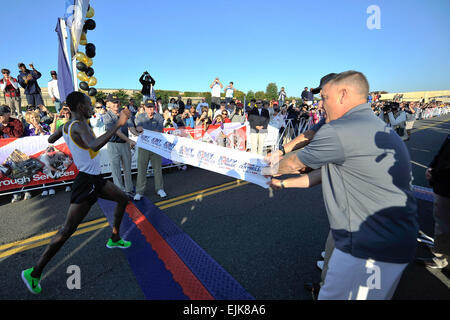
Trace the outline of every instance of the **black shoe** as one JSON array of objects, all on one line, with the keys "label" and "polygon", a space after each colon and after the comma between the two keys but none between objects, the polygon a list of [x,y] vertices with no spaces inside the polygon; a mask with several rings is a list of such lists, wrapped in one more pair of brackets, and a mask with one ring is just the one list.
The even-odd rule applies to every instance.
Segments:
[{"label": "black shoe", "polygon": [[312,297],[313,300],[317,300],[318,298],[319,293],[320,289],[320,284],[318,283],[310,282],[306,282],[308,283],[304,283],[304,289],[309,292],[311,293]]},{"label": "black shoe", "polygon": [[445,268],[448,264],[447,260],[444,258],[439,258],[436,257],[432,258],[417,258],[416,257],[415,262],[428,268],[435,269],[441,269]]}]

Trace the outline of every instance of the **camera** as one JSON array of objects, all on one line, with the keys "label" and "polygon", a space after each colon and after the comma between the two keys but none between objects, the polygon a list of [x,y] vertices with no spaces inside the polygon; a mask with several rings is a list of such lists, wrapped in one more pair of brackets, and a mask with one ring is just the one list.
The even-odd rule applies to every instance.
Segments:
[{"label": "camera", "polygon": [[384,114],[388,114],[389,112],[393,112],[393,113],[398,111],[400,107],[400,104],[397,102],[388,102],[387,104],[386,102],[382,109]]}]

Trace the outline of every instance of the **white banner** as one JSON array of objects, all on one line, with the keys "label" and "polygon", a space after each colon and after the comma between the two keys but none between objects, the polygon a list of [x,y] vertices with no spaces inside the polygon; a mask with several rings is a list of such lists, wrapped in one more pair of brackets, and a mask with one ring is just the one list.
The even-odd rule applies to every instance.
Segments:
[{"label": "white banner", "polygon": [[256,184],[264,188],[268,188],[267,182],[271,180],[261,175],[262,169],[267,166],[263,156],[223,147],[195,140],[152,131],[144,130],[144,133],[139,136],[136,146],[151,151],[173,161],[183,163],[246,181]]}]

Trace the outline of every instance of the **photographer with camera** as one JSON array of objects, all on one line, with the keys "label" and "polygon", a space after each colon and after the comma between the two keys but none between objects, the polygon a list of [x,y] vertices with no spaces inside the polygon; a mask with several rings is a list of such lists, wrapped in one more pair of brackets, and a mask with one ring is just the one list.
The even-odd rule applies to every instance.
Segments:
[{"label": "photographer with camera", "polygon": [[391,126],[394,130],[405,142],[408,138],[405,128],[406,126],[406,115],[404,103],[400,104],[397,102],[392,102],[390,103],[386,103],[383,108],[383,112],[380,114],[380,118],[385,122]]},{"label": "photographer with camera", "polygon": [[142,101],[145,102],[149,99],[152,99],[151,94],[151,92],[156,83],[155,81],[150,74],[146,71],[141,75],[139,81],[142,85],[142,88],[141,93],[143,94],[143,98]]},{"label": "photographer with camera", "polygon": [[408,136],[407,141],[410,139],[411,135],[411,131],[414,126],[415,118],[416,120],[417,110],[415,106],[415,103],[411,103],[407,105],[407,108],[405,108],[406,114],[406,122],[405,129]]},{"label": "photographer with camera", "polygon": [[221,89],[223,88],[223,84],[220,81],[218,77],[211,83],[210,88],[212,89],[211,94],[211,108],[213,112],[220,107],[220,103],[221,99],[220,100]]},{"label": "photographer with camera", "polygon": [[41,94],[41,89],[36,81],[41,77],[41,73],[35,69],[33,63],[29,64],[31,71],[27,69],[24,63],[19,63],[18,65],[20,72],[17,78],[20,85],[24,88],[27,101],[28,105],[37,105],[44,104]]},{"label": "photographer with camera", "polygon": [[167,108],[165,108],[163,112],[163,116],[164,120],[163,125],[164,128],[173,128],[178,129],[178,125],[175,122],[172,116],[171,110],[170,110]]}]

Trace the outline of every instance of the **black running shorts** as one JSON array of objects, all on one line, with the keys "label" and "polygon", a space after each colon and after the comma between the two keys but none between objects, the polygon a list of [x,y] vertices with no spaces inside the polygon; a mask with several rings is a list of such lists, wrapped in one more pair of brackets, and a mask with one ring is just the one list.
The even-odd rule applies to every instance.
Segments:
[{"label": "black running shorts", "polygon": [[99,196],[100,192],[107,182],[101,175],[91,175],[83,172],[79,172],[72,186],[71,203],[75,203],[79,204],[88,201],[92,205],[96,202]]}]

